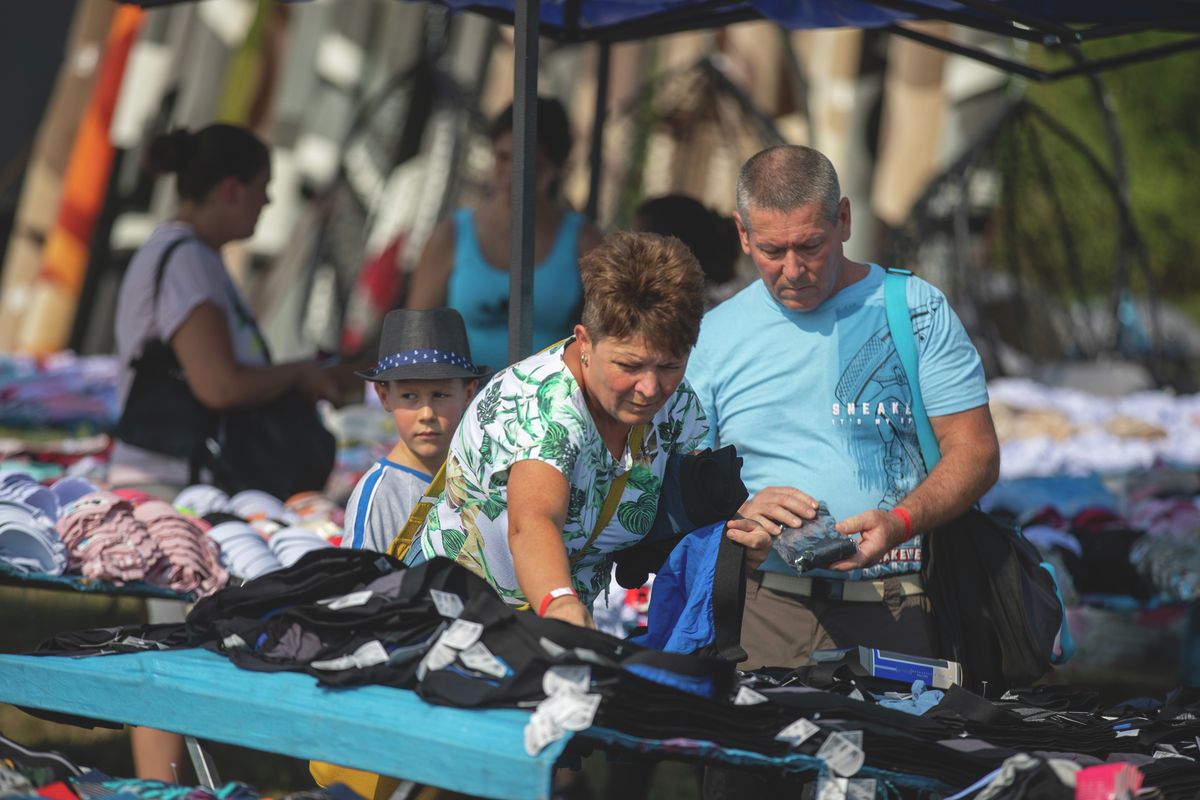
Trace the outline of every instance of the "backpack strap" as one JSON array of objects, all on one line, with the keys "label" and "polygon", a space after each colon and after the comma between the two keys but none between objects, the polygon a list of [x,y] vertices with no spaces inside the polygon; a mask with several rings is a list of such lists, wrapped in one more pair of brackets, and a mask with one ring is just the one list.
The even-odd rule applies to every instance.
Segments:
[{"label": "backpack strap", "polygon": [[[158,304],[166,268],[171,257],[180,245],[192,240],[192,236],[184,235],[170,242],[164,249],[155,270],[154,285],[152,297],[152,320],[156,325]],[[204,448],[203,441],[205,437],[201,437],[201,441],[196,444],[195,451],[189,456],[188,461],[189,482],[195,484],[201,482],[201,463],[203,459]],[[178,360],[170,343],[160,339],[156,340],[170,357],[177,366]],[[136,361],[132,361],[131,365],[136,371],[137,367]]]},{"label": "backpack strap", "polygon": [[931,472],[940,459],[940,449],[925,409],[920,387],[918,351],[906,295],[906,281],[913,273],[908,270],[889,267],[886,271],[884,290],[887,322],[894,346],[911,389],[913,415],[920,447],[927,471]]}]

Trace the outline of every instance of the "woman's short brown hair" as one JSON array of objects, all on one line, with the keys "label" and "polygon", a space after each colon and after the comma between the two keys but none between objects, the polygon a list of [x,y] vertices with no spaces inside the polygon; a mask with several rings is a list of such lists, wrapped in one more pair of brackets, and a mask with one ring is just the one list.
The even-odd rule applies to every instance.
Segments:
[{"label": "woman's short brown hair", "polygon": [[704,275],[696,259],[686,246],[676,238],[647,233],[619,232],[609,235],[596,247],[583,256],[580,263],[584,295],[582,322],[592,339],[642,337],[648,346],[679,357],[685,357],[696,343],[704,310]]}]

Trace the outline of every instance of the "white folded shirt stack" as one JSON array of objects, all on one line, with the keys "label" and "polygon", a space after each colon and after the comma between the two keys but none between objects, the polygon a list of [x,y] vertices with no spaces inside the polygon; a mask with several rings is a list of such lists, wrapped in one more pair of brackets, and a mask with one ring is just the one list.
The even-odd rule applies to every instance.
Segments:
[{"label": "white folded shirt stack", "polygon": [[243,579],[249,580],[280,569],[284,566],[263,537],[247,523],[242,521],[227,521],[213,526],[206,534],[219,545],[221,561],[224,566],[231,574]]}]

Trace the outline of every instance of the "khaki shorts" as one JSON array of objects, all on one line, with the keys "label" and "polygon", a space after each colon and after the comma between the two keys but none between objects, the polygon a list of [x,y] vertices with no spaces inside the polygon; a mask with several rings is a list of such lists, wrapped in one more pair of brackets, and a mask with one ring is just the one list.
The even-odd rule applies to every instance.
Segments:
[{"label": "khaki shorts", "polygon": [[883,599],[872,603],[806,597],[767,588],[762,585],[763,573],[756,570],[748,575],[741,643],[749,657],[738,666],[745,671],[765,667],[798,667],[811,663],[809,655],[813,650],[865,645],[917,656],[935,656],[936,632],[929,599],[925,594],[906,594],[897,577],[880,580]]}]

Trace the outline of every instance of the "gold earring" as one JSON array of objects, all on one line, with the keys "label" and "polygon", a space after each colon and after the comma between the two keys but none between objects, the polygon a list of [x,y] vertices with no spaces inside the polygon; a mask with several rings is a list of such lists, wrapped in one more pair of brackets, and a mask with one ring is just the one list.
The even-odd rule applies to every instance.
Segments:
[{"label": "gold earring", "polygon": [[580,357],[581,362],[584,367],[588,367],[589,363],[589,355],[586,353],[582,353]]}]

